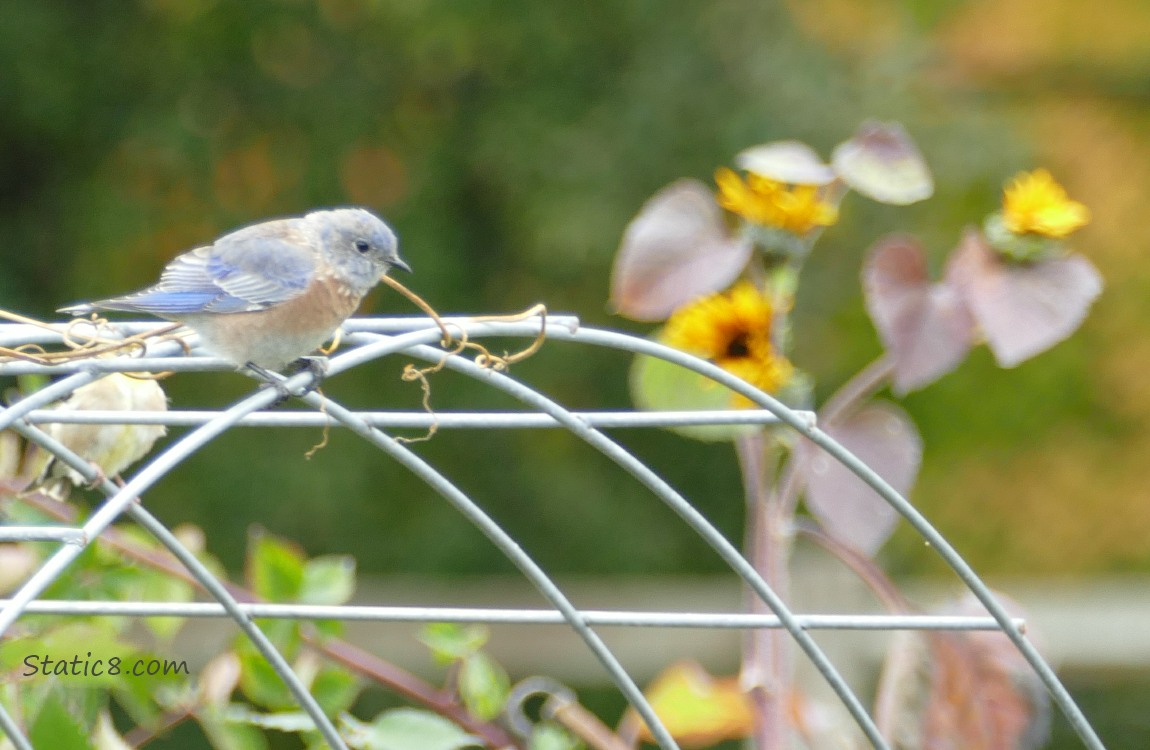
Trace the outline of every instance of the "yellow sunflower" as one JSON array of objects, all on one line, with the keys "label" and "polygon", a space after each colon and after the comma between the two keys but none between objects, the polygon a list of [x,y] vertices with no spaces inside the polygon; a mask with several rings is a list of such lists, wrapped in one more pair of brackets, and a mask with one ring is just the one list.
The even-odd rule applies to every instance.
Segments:
[{"label": "yellow sunflower", "polygon": [[1005,189],[1003,205],[1003,221],[1008,230],[1017,235],[1031,234],[1060,240],[1090,222],[1090,212],[1086,206],[1069,198],[1061,185],[1057,183],[1046,169],[1038,169],[1031,172],[1019,173]]},{"label": "yellow sunflower", "polygon": [[730,168],[721,168],[716,171],[715,178],[719,191],[718,200],[719,205],[754,224],[785,230],[802,237],[816,227],[830,226],[837,221],[838,211],[834,205],[823,200],[820,188],[814,185],[791,185],[749,172],[745,180]]},{"label": "yellow sunflower", "polygon": [[[794,369],[787,359],[776,352],[771,342],[772,305],[751,283],[741,282],[728,291],[701,298],[675,311],[668,320],[662,336],[667,344],[706,359],[767,393],[777,393],[791,378]],[[735,404],[742,407],[753,406],[748,399],[736,395]]]}]

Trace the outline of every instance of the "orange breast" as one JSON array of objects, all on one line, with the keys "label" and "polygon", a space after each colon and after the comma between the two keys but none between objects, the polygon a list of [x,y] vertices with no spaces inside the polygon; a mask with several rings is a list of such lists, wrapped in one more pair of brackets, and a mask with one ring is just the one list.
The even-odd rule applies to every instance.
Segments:
[{"label": "orange breast", "polygon": [[265,310],[241,313],[185,316],[181,320],[200,334],[204,346],[214,353],[239,365],[252,362],[270,369],[280,369],[289,362],[313,352],[325,341],[331,337],[342,322],[356,311],[362,296],[352,293],[332,278],[318,278],[298,297]]}]

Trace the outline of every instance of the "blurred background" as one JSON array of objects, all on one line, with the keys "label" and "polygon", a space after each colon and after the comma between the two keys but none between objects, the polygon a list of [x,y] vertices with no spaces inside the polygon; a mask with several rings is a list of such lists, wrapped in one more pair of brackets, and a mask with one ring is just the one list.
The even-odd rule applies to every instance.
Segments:
[{"label": "blurred background", "polygon": [[[926,440],[925,464],[913,499],[979,570],[1007,590],[1112,591],[1133,620],[1093,611],[1112,631],[1077,630],[1083,654],[1096,642],[1128,643],[1149,607],[1150,503],[1145,457],[1150,446],[1150,340],[1141,333],[1150,306],[1146,200],[1150,174],[1150,6],[1141,0],[1089,4],[1065,0],[716,0],[706,3],[635,0],[587,3],[306,0],[255,3],[220,0],[8,0],[0,33],[0,307],[43,318],[65,303],[111,295],[150,283],[170,257],[238,225],[327,205],[363,204],[389,219],[416,274],[405,281],[443,313],[504,313],[541,302],[595,326],[649,330],[611,315],[606,305],[609,266],[627,220],[655,190],[683,175],[705,179],[747,145],[783,138],[803,139],[826,155],[865,118],[900,119],[918,142],[936,177],[935,198],[908,208],[881,206],[851,195],[807,267],[796,309],[796,364],[814,375],[822,398],[881,351],[862,304],[857,272],[865,248],[889,230],[919,234],[938,262],[964,228],[996,208],[1003,183],[1020,169],[1046,166],[1095,217],[1074,244],[1102,270],[1108,287],[1078,334],[1048,353],[1006,372],[979,349],[958,372],[904,400]],[[341,433],[310,462],[302,456],[319,434],[250,429],[223,436],[157,487],[146,502],[170,527],[188,521],[206,529],[209,550],[238,570],[251,524],[300,541],[310,554],[351,553],[368,580],[441,579],[457,591],[474,592],[514,572],[479,533],[419,483],[352,437]],[[720,562],[669,512],[600,456],[560,432],[442,433],[415,449],[479,501],[549,572],[571,580],[728,580]],[[731,539],[742,538],[742,499],[732,449],[635,430],[616,436],[698,505]],[[1106,658],[1064,658],[1071,687],[1114,748],[1146,743],[1150,656],[1113,652]],[[627,409],[627,357],[552,342],[514,373],[571,408]],[[326,383],[327,394],[359,408],[418,410],[421,395],[393,359]],[[249,380],[226,373],[166,380],[174,409],[224,405],[248,391]],[[903,528],[882,555],[887,568],[908,581],[954,585],[932,551]],[[515,408],[510,401],[445,372],[432,380],[436,409]],[[413,314],[407,303],[383,288],[366,301],[365,314]],[[1105,606],[1070,598],[1063,609]]]}]

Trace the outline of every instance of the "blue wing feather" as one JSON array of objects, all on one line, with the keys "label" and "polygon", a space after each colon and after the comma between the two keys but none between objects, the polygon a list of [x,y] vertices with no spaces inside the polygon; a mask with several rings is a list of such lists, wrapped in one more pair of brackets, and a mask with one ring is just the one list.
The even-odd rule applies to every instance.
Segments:
[{"label": "blue wing feather", "polygon": [[126,296],[98,301],[63,309],[74,314],[85,314],[94,309],[104,309],[146,313],[164,317],[201,313],[230,313],[261,310],[289,300],[304,292],[315,275],[316,255],[307,236],[301,231],[298,220],[288,219],[248,227],[222,237],[212,245],[194,249],[175,258],[164,270],[158,284]]}]

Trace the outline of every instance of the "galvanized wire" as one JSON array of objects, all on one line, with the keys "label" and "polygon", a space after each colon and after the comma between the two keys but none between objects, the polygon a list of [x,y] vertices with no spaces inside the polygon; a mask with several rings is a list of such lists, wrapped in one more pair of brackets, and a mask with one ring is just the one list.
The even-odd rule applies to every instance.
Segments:
[{"label": "galvanized wire", "polygon": [[0,526],[0,542],[20,542],[47,541],[64,542],[83,545],[87,543],[87,539],[82,530],[69,527],[49,526]]},{"label": "galvanized wire", "polygon": [[28,739],[24,737],[23,733],[2,704],[0,704],[0,729],[17,750],[35,750]]},{"label": "galvanized wire", "polygon": [[[355,415],[373,427],[426,429],[434,425],[439,429],[563,429],[563,424],[547,414],[519,412],[372,412],[357,411]],[[731,425],[776,425],[781,423],[778,417],[766,410],[716,410],[647,412],[570,412],[591,427],[605,429]],[[206,423],[219,413],[214,411],[179,410],[126,412],[110,410],[60,411],[52,409],[37,409],[27,414],[25,420],[32,424],[137,425],[194,426]],[[322,413],[299,410],[250,413],[233,425],[239,427],[311,427],[340,426],[338,421]],[[799,411],[813,421],[813,413]]]},{"label": "galvanized wire", "polygon": [[1010,615],[968,563],[934,526],[904,497],[872,469],[830,436],[772,397],[748,385],[721,369],[666,346],[618,333],[584,328],[568,336],[559,331],[555,337],[598,344],[627,351],[655,356],[699,372],[747,397],[760,406],[775,413],[783,421],[831,455],[871,487],[909,522],[939,554],[978,599],[1035,671],[1075,731],[1090,750],[1105,750],[1104,746],[1091,725],[1050,666],[1020,629],[1015,626]]},{"label": "galvanized wire", "polygon": [[[695,371],[749,398],[762,408],[740,412],[694,413],[574,413],[526,386],[456,355],[446,358],[445,365],[515,396],[536,412],[435,414],[351,411],[311,393],[304,401],[322,412],[257,412],[277,396],[269,389],[255,393],[223,412],[176,412],[131,415],[103,412],[56,414],[44,407],[109,371],[185,372],[229,369],[225,362],[206,356],[171,356],[183,348],[175,342],[150,344],[149,356],[121,357],[47,365],[23,361],[0,362],[0,375],[39,373],[66,376],[0,413],[0,430],[8,425],[50,448],[84,476],[91,476],[90,466],[32,425],[50,422],[201,425],[164,451],[121,489],[104,482],[109,498],[79,530],[46,527],[0,528],[0,540],[24,537],[67,542],[8,600],[0,601],[0,635],[20,614],[90,606],[105,614],[155,611],[183,607],[182,616],[232,616],[254,641],[288,685],[333,747],[343,747],[335,731],[284,661],[249,618],[256,616],[419,621],[426,619],[547,624],[566,622],[582,636],[621,690],[652,727],[663,749],[676,747],[632,681],[590,626],[725,627],[735,628],[780,627],[787,629],[836,691],[874,747],[888,747],[864,708],[806,631],[821,628],[876,629],[1002,629],[1029,662],[1088,748],[1103,750],[1103,745],[1055,674],[1024,636],[1022,622],[1009,616],[969,566],[921,514],[876,474],[815,426],[812,415],[794,411],[707,362],[650,341],[615,332],[580,328],[576,318],[553,316],[547,319],[547,339],[602,346],[657,357]],[[553,611],[362,607],[304,608],[294,605],[240,605],[157,520],[133,502],[137,495],[218,434],[234,426],[273,426],[342,424],[377,445],[437,489],[509,556],[557,608]],[[896,508],[937,551],[986,607],[991,618],[932,618],[924,616],[818,616],[793,614],[738,552],[711,524],[660,478],[597,429],[688,424],[766,424],[781,422],[791,427],[844,464]],[[667,613],[595,612],[576,610],[537,565],[477,505],[419,458],[378,431],[378,427],[428,427],[434,424],[445,429],[564,427],[612,459],[647,486],[699,533],[775,612],[773,616],[730,613]],[[221,604],[190,604],[35,601],[47,585],[75,559],[81,548],[126,511],[178,556]],[[330,374],[399,351],[436,362],[445,354],[431,346],[441,335],[424,317],[348,320],[345,342],[356,347],[331,359]],[[473,339],[483,336],[536,336],[540,325],[537,319],[511,323],[452,318],[450,324]],[[0,325],[0,346],[59,343],[59,335],[34,326]],[[0,705],[0,727],[21,750],[29,745]],[[164,323],[116,323],[125,334],[143,333]],[[289,388],[303,388],[312,376],[305,372],[288,379]]]},{"label": "galvanized wire", "polygon": [[[463,493],[410,451],[359,420],[349,411],[329,399],[321,402],[318,394],[308,394],[303,400],[324,410],[388,453],[427,482],[473,522],[502,550],[565,616],[573,629],[581,636],[640,715],[664,750],[678,750],[675,742],[633,680],[602,641],[580,618],[578,611],[516,542]],[[251,411],[268,406],[278,395],[274,389],[263,389],[232,407],[164,451],[110,498],[83,527],[89,538],[94,538],[121,513],[127,510],[186,563],[190,556],[168,531],[139,506],[125,507],[135,497],[186,457]],[[293,674],[290,667],[249,619],[233,608],[233,616],[312,717],[327,741],[337,748],[345,747],[330,722]],[[79,554],[80,546],[63,548],[41,566],[0,612],[0,635],[32,599],[39,595]],[[81,458],[33,426],[22,424],[14,427],[91,478],[92,470]],[[412,340],[438,340],[438,330],[427,329],[387,339],[372,358],[408,348]],[[355,351],[332,358],[327,374],[334,375],[356,362]],[[287,379],[283,385],[290,390],[303,390],[314,376],[304,371]],[[228,607],[230,596],[214,578],[209,592]],[[146,370],[140,358],[134,361],[134,371]],[[202,569],[193,556],[192,563]],[[529,330],[520,335],[535,335]],[[105,491],[115,490],[107,484]]]},{"label": "galvanized wire", "polygon": [[[683,519],[748,585],[776,616],[838,696],[876,750],[887,750],[888,745],[859,699],[813,638],[798,625],[790,609],[740,552],[692,505],[652,470],[616,443],[576,418],[558,404],[506,375],[483,368],[464,358],[453,357],[443,361],[447,367],[482,380],[562,422],[572,433],[598,450],[642,483]],[[431,361],[439,361],[442,357],[434,348],[426,346],[411,346],[406,353]],[[379,344],[362,346],[358,353],[363,357]],[[483,332],[470,330],[469,334],[476,335]]]},{"label": "galvanized wire", "polygon": [[[251,618],[383,622],[484,624],[501,625],[564,625],[568,622],[561,611],[544,609],[433,607],[364,605],[316,605],[260,603],[238,603],[237,608]],[[592,626],[697,629],[782,629],[783,625],[777,616],[733,612],[723,613],[606,610],[580,609],[581,620]],[[997,621],[990,617],[923,615],[826,615],[795,615],[795,621],[805,630],[862,631],[995,631],[999,629]],[[41,600],[28,603],[24,611],[29,614],[92,616],[218,618],[231,617],[223,605],[207,602],[126,602],[110,600]],[[1023,618],[1015,618],[1017,627],[1026,627]],[[0,607],[8,601],[0,599]]]},{"label": "galvanized wire", "polygon": [[[122,487],[117,487],[104,477],[99,487],[109,497],[82,526],[86,540],[96,539],[124,511],[157,538],[225,609],[277,674],[314,723],[326,742],[336,750],[347,750],[347,746],[329,718],[267,636],[238,608],[238,604],[225,587],[166,527],[135,501],[145,490],[168,473],[175,465],[227,429],[229,420],[271,404],[279,395],[272,389],[265,389],[250,396],[183,438],[163,452]],[[66,544],[44,563],[15,593],[7,605],[0,609],[0,637],[6,631],[29,603],[41,594],[82,552],[85,545]],[[91,482],[100,479],[90,464],[61,443],[37,428],[26,424],[14,424],[13,429],[52,453]]]}]

